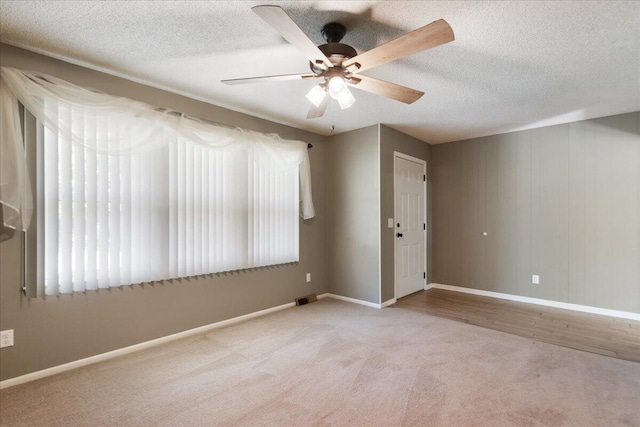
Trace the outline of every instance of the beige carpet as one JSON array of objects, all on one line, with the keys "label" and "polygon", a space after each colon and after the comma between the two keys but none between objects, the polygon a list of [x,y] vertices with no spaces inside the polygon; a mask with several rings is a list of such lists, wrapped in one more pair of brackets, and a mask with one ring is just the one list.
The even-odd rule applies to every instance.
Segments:
[{"label": "beige carpet", "polygon": [[392,426],[396,425],[489,426],[595,426],[640,425],[640,364],[537,342],[528,339],[394,307],[378,310],[327,299],[315,303],[290,309],[243,323],[27,384],[0,391],[0,424],[4,426],[101,426],[320,425]]}]

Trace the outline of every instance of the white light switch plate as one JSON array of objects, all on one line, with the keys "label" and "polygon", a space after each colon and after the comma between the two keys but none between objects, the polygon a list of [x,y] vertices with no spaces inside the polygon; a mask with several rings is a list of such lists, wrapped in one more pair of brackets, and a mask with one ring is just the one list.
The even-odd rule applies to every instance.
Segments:
[{"label": "white light switch plate", "polygon": [[307,283],[311,282],[311,273],[307,273],[306,276],[306,281]]},{"label": "white light switch plate", "polygon": [[532,275],[532,284],[539,284],[540,282],[540,280],[539,275]]},{"label": "white light switch plate", "polygon": [[388,218],[388,228],[394,228],[394,222],[393,218]]}]

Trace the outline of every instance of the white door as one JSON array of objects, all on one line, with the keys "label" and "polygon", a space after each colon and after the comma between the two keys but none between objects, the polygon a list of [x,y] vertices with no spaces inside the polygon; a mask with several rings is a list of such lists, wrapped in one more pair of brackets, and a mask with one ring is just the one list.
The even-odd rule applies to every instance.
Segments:
[{"label": "white door", "polygon": [[426,272],[425,259],[426,225],[425,210],[426,188],[426,165],[425,161],[396,153],[395,158],[395,258],[395,297],[399,298],[418,291],[424,289]]}]

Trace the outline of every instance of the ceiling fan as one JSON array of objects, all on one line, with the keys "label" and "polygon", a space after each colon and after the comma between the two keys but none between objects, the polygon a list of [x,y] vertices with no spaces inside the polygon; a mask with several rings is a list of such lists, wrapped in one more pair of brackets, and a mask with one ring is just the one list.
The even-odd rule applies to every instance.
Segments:
[{"label": "ceiling fan", "polygon": [[414,89],[359,74],[363,71],[454,40],[454,34],[448,23],[442,19],[438,20],[358,55],[354,48],[340,42],[346,33],[346,28],[340,23],[331,23],[324,25],[321,32],[327,43],[317,47],[285,12],[281,7],[270,5],[254,6],[252,10],[279,32],[281,36],[303,53],[310,61],[311,74],[291,74],[222,80],[223,83],[232,85],[239,84],[305,79],[323,79],[320,83],[312,88],[306,97],[313,104],[307,116],[308,119],[324,116],[330,98],[336,99],[342,109],[348,108],[356,101],[349,89],[349,86],[410,104],[419,99],[425,93]]}]

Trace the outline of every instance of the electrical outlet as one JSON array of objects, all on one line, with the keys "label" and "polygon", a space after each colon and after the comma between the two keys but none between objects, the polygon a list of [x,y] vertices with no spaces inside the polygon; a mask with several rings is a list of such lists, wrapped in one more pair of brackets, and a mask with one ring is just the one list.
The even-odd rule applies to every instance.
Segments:
[{"label": "electrical outlet", "polygon": [[13,330],[6,330],[0,332],[0,348],[8,347],[14,345],[13,334]]},{"label": "electrical outlet", "polygon": [[306,276],[306,281],[307,283],[311,282],[311,273],[307,273]]},{"label": "electrical outlet", "polygon": [[539,275],[532,275],[532,284],[540,284],[540,279]]}]

